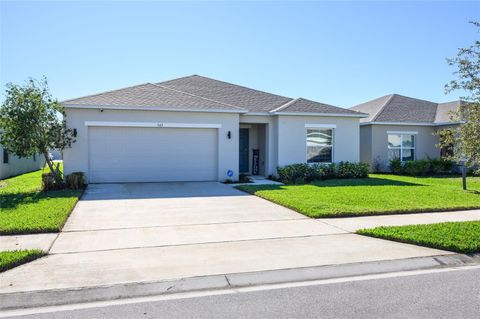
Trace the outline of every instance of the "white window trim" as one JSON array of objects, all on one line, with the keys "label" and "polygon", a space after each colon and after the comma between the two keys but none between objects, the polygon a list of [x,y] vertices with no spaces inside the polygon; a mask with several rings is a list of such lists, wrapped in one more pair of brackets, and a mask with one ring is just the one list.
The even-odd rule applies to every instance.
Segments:
[{"label": "white window trim", "polygon": [[115,122],[93,121],[85,121],[85,126],[119,127],[148,127],[171,128],[214,128],[218,129],[223,126],[220,124],[198,123],[176,123],[154,122]]},{"label": "white window trim", "polygon": [[334,129],[336,128],[336,124],[305,124],[305,128],[327,128]]},{"label": "white window trim", "polygon": [[392,134],[407,135],[418,135],[418,132],[416,131],[387,131],[387,134],[391,134],[394,135]]},{"label": "white window trim", "polygon": [[307,137],[308,131],[308,129],[313,129],[320,128],[331,129],[332,131],[332,158],[330,162],[308,162],[308,150],[307,141],[305,138],[305,162],[312,165],[315,164],[330,164],[335,162],[335,145],[336,125],[334,124],[305,124],[305,137]]},{"label": "white window trim", "polygon": [[[387,131],[387,153],[389,149],[390,150],[399,150],[400,152],[400,161],[403,162],[403,150],[412,150],[413,148],[413,160],[416,160],[416,153],[417,139],[416,134],[417,136],[418,132],[398,131]],[[388,144],[388,135],[400,135],[400,146],[398,147],[390,147]],[[414,147],[404,147],[403,144],[403,136],[406,135],[415,135],[414,142]]]}]

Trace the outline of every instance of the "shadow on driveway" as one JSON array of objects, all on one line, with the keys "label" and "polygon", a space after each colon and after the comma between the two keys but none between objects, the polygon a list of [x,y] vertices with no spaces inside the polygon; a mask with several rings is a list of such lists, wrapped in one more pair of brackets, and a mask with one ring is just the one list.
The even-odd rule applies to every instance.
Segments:
[{"label": "shadow on driveway", "polygon": [[217,182],[169,182],[167,183],[130,183],[108,184],[89,184],[87,189],[82,199],[83,201],[94,200],[134,199],[180,198],[203,197],[215,197],[250,196],[230,186]]}]

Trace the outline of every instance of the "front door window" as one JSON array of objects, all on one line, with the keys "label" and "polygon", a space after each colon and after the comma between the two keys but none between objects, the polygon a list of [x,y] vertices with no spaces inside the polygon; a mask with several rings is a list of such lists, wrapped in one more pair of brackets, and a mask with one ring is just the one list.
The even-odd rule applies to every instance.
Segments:
[{"label": "front door window", "polygon": [[249,129],[247,128],[240,128],[239,141],[239,172],[242,173],[248,173],[249,171]]}]

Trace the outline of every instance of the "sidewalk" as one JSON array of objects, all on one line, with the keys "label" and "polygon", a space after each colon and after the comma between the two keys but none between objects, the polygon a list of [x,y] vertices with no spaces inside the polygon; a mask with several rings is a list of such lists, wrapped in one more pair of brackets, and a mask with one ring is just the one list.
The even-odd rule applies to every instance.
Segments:
[{"label": "sidewalk", "polygon": [[318,220],[330,225],[337,227],[348,232],[355,232],[360,229],[368,228],[372,228],[380,226],[400,226],[416,224],[431,224],[444,222],[463,221],[469,221],[480,220],[480,210],[475,210],[454,211],[448,212],[420,213],[391,215],[369,216],[359,217],[337,218],[323,218]]}]

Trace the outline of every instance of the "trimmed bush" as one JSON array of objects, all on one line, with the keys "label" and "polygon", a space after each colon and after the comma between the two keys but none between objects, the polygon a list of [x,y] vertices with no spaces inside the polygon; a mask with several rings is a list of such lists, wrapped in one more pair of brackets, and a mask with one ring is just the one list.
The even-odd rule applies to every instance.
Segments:
[{"label": "trimmed bush", "polygon": [[392,173],[395,174],[400,175],[403,173],[403,169],[401,160],[399,158],[395,158],[389,161],[389,168]]},{"label": "trimmed bush", "polygon": [[454,166],[452,161],[447,160],[440,158],[433,158],[435,159],[430,159],[430,171],[435,175],[439,175],[448,174],[452,172]]},{"label": "trimmed bush", "polygon": [[71,189],[80,189],[84,187],[85,185],[85,180],[84,173],[82,172],[74,172],[66,176],[66,183],[68,188]]},{"label": "trimmed bush", "polygon": [[368,177],[369,169],[369,165],[362,163],[341,162],[338,164],[333,163],[329,164],[305,164],[307,163],[289,165],[282,167],[278,167],[277,170],[278,180],[283,183],[288,184],[304,184],[323,179],[344,178],[363,178]]},{"label": "trimmed bush", "polygon": [[364,163],[353,163],[346,161],[348,162],[341,162],[338,164],[337,171],[337,178],[345,178],[349,179],[354,178],[364,178],[368,177],[369,169],[369,165]]},{"label": "trimmed bush", "polygon": [[400,175],[419,176],[443,175],[452,174],[454,166],[452,161],[439,158],[426,158],[428,159],[417,160],[402,162],[398,159],[392,159],[389,163],[390,171],[394,174]]},{"label": "trimmed bush", "polygon": [[318,165],[310,165],[305,163],[303,164],[295,164],[289,165],[282,167],[277,167],[277,173],[281,182],[288,184],[301,184],[306,182],[310,182],[316,179],[320,179],[322,174],[320,170]]},{"label": "trimmed bush", "polygon": [[42,173],[42,191],[58,190],[64,188],[65,185],[62,182],[61,184],[57,183],[54,177],[54,175],[50,172],[46,173]]},{"label": "trimmed bush", "polygon": [[414,160],[412,161],[406,161],[403,165],[403,173],[407,175],[414,176],[425,176],[429,174],[430,172],[430,162],[427,160]]}]

